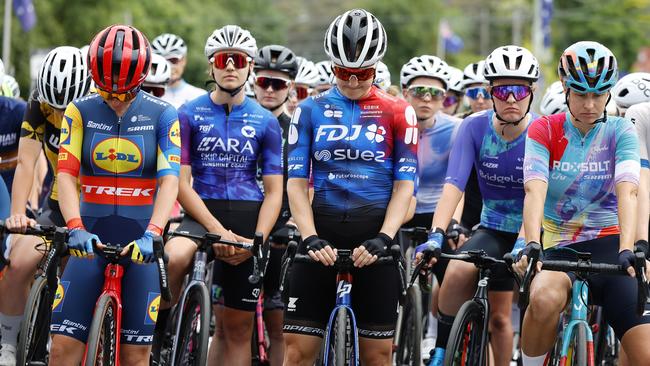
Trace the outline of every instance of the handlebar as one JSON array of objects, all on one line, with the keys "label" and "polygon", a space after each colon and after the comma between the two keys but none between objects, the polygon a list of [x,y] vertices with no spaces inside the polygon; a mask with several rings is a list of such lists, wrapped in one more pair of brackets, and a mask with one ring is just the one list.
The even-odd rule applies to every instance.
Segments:
[{"label": "handlebar", "polygon": [[[6,227],[4,221],[0,220],[0,232],[1,230],[0,240],[3,240],[6,233],[11,233],[16,234],[38,236],[44,237],[48,241],[52,241],[52,246],[55,251],[55,254],[59,254],[63,255],[67,253],[67,247],[66,243],[68,238],[68,229],[65,227],[59,227],[52,225],[40,225],[38,224],[33,227],[27,227],[25,232],[10,230]],[[6,265],[10,265],[11,261],[9,259],[4,257],[4,253],[0,250],[0,262],[2,262]]]}]

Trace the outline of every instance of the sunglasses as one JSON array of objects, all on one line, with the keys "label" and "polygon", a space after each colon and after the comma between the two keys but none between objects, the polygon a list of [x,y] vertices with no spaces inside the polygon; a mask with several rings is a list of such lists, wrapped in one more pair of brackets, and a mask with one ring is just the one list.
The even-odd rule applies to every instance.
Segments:
[{"label": "sunglasses", "polygon": [[446,108],[450,107],[458,103],[459,102],[459,98],[455,95],[447,95],[444,100],[443,103],[443,107]]},{"label": "sunglasses", "polygon": [[177,64],[181,62],[183,58],[179,57],[171,57],[166,60],[171,64]]},{"label": "sunglasses", "polygon": [[365,81],[374,78],[375,74],[375,68],[372,67],[360,69],[346,68],[338,66],[333,66],[332,69],[336,77],[344,81],[349,81],[352,76],[355,76],[358,81]]},{"label": "sunglasses", "polygon": [[278,78],[264,77],[256,77],[255,81],[255,85],[265,90],[271,87],[273,91],[278,91],[283,90],[288,88],[291,82],[290,80],[286,79]]},{"label": "sunglasses", "polygon": [[310,88],[302,86],[294,86],[294,87],[291,92],[291,96],[297,98],[299,101],[307,98],[311,92]]},{"label": "sunglasses", "polygon": [[156,97],[160,98],[164,95],[166,91],[166,87],[154,86],[142,86],[141,89],[146,92]]},{"label": "sunglasses", "polygon": [[492,95],[496,98],[502,101],[507,101],[510,95],[513,95],[516,101],[520,101],[531,95],[532,91],[531,87],[527,85],[502,85],[498,86],[492,86]]},{"label": "sunglasses", "polygon": [[486,99],[490,98],[490,95],[486,88],[482,87],[473,87],[475,88],[470,88],[465,91],[465,95],[474,100],[476,100],[480,97],[482,97]]},{"label": "sunglasses", "polygon": [[134,99],[137,95],[141,88],[138,87],[130,91],[123,93],[115,93],[106,91],[99,88],[96,88],[97,93],[105,100],[107,101],[112,99],[116,99],[122,102],[129,102]]},{"label": "sunglasses", "polygon": [[213,55],[212,60],[214,66],[218,69],[226,69],[228,63],[232,62],[233,66],[237,69],[242,69],[248,66],[251,58],[245,55],[238,53],[233,53],[224,52]]},{"label": "sunglasses", "polygon": [[410,86],[408,89],[408,93],[413,97],[422,99],[429,95],[431,99],[436,100],[441,100],[447,92],[443,89],[438,87],[432,86],[419,86]]}]

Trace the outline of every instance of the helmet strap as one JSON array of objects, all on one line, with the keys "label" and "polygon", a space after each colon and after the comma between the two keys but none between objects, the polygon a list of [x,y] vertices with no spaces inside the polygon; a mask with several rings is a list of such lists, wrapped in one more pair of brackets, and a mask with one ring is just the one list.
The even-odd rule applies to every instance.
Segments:
[{"label": "helmet strap", "polygon": [[[245,79],[244,83],[243,83],[239,86],[235,88],[226,88],[220,85],[215,79],[215,83],[220,90],[230,94],[230,98],[235,96],[243,90],[250,75],[250,68]],[[214,81],[214,76],[213,75],[213,79]]]},{"label": "helmet strap", "polygon": [[504,120],[497,112],[495,103],[493,103],[493,109],[496,117],[499,121],[500,125],[504,126],[507,126],[502,129],[502,136],[504,136],[505,130],[505,128],[509,125],[518,126],[521,121],[525,119],[530,111],[531,106],[532,106],[533,99],[534,97],[532,92],[530,95],[530,100],[526,111],[521,118],[516,121],[513,122]]}]

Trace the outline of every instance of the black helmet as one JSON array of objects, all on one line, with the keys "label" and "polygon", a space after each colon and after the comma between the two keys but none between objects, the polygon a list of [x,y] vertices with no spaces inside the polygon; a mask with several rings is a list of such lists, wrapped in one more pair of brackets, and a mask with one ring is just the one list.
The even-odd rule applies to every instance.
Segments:
[{"label": "black helmet", "polygon": [[296,77],[298,70],[298,64],[296,55],[288,48],[280,45],[269,45],[259,49],[254,60],[254,71],[257,72],[261,70],[272,70],[288,73],[292,80]]}]

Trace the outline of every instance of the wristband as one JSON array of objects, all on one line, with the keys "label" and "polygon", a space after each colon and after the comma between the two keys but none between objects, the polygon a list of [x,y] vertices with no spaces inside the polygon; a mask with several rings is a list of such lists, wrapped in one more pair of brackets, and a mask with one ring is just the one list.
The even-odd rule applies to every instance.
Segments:
[{"label": "wristband", "polygon": [[151,232],[158,236],[161,236],[163,231],[164,230],[160,227],[152,223],[149,223],[146,229],[146,230]]},{"label": "wristband", "polygon": [[78,217],[68,220],[66,223],[67,228],[71,230],[74,229],[80,228],[85,230],[85,228],[81,219],[81,218]]}]

